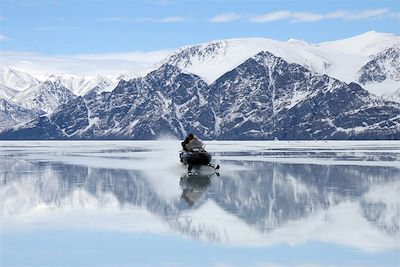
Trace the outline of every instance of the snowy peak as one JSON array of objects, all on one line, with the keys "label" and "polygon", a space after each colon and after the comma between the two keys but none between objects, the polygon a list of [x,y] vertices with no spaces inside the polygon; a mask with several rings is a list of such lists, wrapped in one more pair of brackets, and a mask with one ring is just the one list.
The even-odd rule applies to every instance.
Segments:
[{"label": "snowy peak", "polygon": [[21,91],[39,83],[39,81],[31,75],[25,72],[24,72],[14,69],[6,67],[2,67],[1,69],[0,78],[0,85],[2,85],[6,87],[17,91]]},{"label": "snowy peak", "polygon": [[383,96],[385,98],[391,101],[398,102],[400,103],[400,85],[398,85],[398,89],[397,90],[393,92]]},{"label": "snowy peak", "polygon": [[60,105],[63,104],[76,97],[73,93],[63,86],[62,86],[60,82],[45,81],[45,82],[39,84],[31,87],[19,93],[11,99],[15,102],[27,108],[32,109],[38,109],[43,111],[47,113],[52,111]]},{"label": "snowy peak", "polygon": [[62,75],[52,74],[47,77],[46,80],[59,83],[63,86],[68,89],[75,94],[82,96],[86,94],[93,89],[97,92],[100,92],[107,89],[109,87],[114,84],[111,80],[100,75],[90,76],[85,76],[65,75],[67,74]]},{"label": "snowy peak", "polygon": [[400,43],[400,37],[393,34],[372,32],[369,32],[353,37],[341,40],[316,44],[310,44],[302,40],[290,39],[285,42],[263,38],[250,38],[221,40],[180,48],[170,55],[164,62],[179,67],[182,71],[195,74],[199,76],[210,84],[227,72],[238,66],[249,58],[257,54],[262,51],[267,51],[281,58],[290,63],[296,63],[301,65],[316,74],[325,74],[346,82],[358,82],[358,75],[357,73],[363,65],[367,63],[374,56],[388,48]]},{"label": "snowy peak", "polygon": [[358,82],[364,85],[365,88],[372,93],[385,98],[392,101],[398,101],[398,93],[396,93],[400,88],[400,44],[392,46],[375,55],[370,57],[371,58],[366,64],[362,66],[358,72]]},{"label": "snowy peak", "polygon": [[197,75],[184,73],[176,66],[165,64],[145,77],[120,82],[113,92],[76,98],[56,110],[49,117],[42,117],[22,127],[3,132],[0,138],[11,139],[19,138],[40,139],[44,138],[61,139],[153,139],[163,135],[174,136],[183,136],[188,132],[192,132],[201,138],[229,140],[274,140],[275,138],[288,140],[339,139],[399,139],[399,119],[400,105],[393,102],[386,101],[371,95],[359,85],[354,83],[347,84],[327,75],[318,75],[299,64],[291,63],[269,52],[261,51],[232,70],[227,72],[210,85],[206,83]]},{"label": "snowy peak", "polygon": [[340,51],[346,54],[354,54],[364,56],[368,56],[375,55],[380,52],[392,46],[400,43],[400,37],[397,35],[389,33],[381,33],[373,31],[370,31],[359,35],[344,39],[335,41],[321,43],[317,45],[325,49],[331,49]]},{"label": "snowy peak", "polygon": [[4,99],[9,100],[16,95],[19,91],[15,90],[4,85],[0,84],[0,99]]},{"label": "snowy peak", "polygon": [[42,82],[49,81],[56,83],[58,83],[77,95],[84,95],[93,89],[97,92],[110,91],[116,87],[118,79],[110,79],[100,75],[90,76],[81,76],[65,74],[52,74],[45,76],[38,76],[38,79],[32,75],[21,71],[6,67],[2,67],[0,75],[0,98],[9,99],[15,95],[12,90],[19,92],[25,90]]},{"label": "snowy peak", "polygon": [[359,82],[363,84],[370,82],[382,82],[388,79],[396,81],[400,81],[400,44],[388,48],[380,53],[373,57],[374,58],[361,68]]},{"label": "snowy peak", "polygon": [[146,79],[150,80],[154,80],[163,81],[166,83],[173,81],[181,72],[179,68],[173,65],[168,64],[164,64],[159,68],[151,72],[147,75],[146,74]]},{"label": "snowy peak", "polygon": [[0,120],[1,122],[0,127],[0,131],[13,127],[17,124],[24,123],[30,121],[34,119],[42,113],[37,110],[33,110],[25,108],[15,103],[8,101],[4,99],[0,99]]},{"label": "snowy peak", "polygon": [[284,42],[262,38],[249,38],[245,39],[231,39],[220,41],[215,41],[208,43],[182,48],[173,53],[165,62],[179,67],[182,71],[192,73],[201,77],[210,84],[227,72],[233,69],[251,57],[262,51],[267,51],[282,58],[290,63],[297,63],[302,65],[317,73],[325,73],[329,63],[322,57],[308,48],[304,48],[305,46],[303,42]]},{"label": "snowy peak", "polygon": [[215,58],[219,54],[223,53],[228,45],[228,41],[214,41],[209,43],[191,46],[181,48],[176,52],[168,59],[168,63],[172,65],[176,65],[180,67],[186,67],[193,64],[196,59],[199,63],[207,60],[210,58]]},{"label": "snowy peak", "polygon": [[[399,74],[397,46],[387,45],[398,40],[398,36],[374,33],[368,33],[345,40],[320,44],[308,44],[298,40],[280,41],[257,38],[224,40],[180,48],[169,56],[159,68],[143,76],[127,81],[121,80],[111,92],[99,94],[110,81],[101,76],[50,75],[47,81],[34,86],[16,95],[11,99],[28,108],[36,108],[53,113],[47,117],[42,117],[26,125],[24,132],[17,128],[1,134],[2,138],[60,138],[105,139],[109,138],[152,139],[162,135],[182,136],[191,131],[201,138],[218,139],[351,139],[399,139],[400,109],[399,104],[376,97],[354,82],[359,81],[360,71],[365,65],[365,72],[371,75],[386,75],[384,82],[374,78],[364,86],[372,84],[381,86],[388,81],[396,82],[394,89],[399,90],[397,78]],[[84,96],[75,98],[69,88]],[[398,93],[387,97],[393,100],[398,99]],[[377,41],[381,35],[384,41]],[[386,89],[380,95],[387,95]],[[66,105],[56,108],[69,101]]]},{"label": "snowy peak", "polygon": [[297,39],[291,38],[289,38],[287,42],[289,44],[298,45],[309,46],[310,44],[305,41]]},{"label": "snowy peak", "polygon": [[[314,44],[310,44],[305,41],[291,38],[285,42],[263,38],[243,38],[220,40],[179,48],[163,61],[155,65],[160,66],[166,64],[174,65],[186,73],[192,73],[199,76],[205,81],[210,84],[229,71],[235,68],[248,59],[262,51],[267,51],[281,58],[290,63],[296,63],[301,65],[316,74],[325,74],[345,82],[358,82],[359,75],[358,71],[377,54],[400,43],[400,37],[396,34],[372,32],[362,34],[341,40]],[[83,96],[91,92],[112,91],[121,79],[128,80],[139,77],[143,77],[149,72],[145,71],[140,75],[122,75],[111,78],[100,76],[81,76],[62,74],[54,74],[40,78],[39,81],[49,80],[54,82],[58,81],[65,87],[77,95]],[[0,84],[12,89],[20,91],[38,83],[37,79],[5,67],[8,71],[3,70],[0,79]],[[23,77],[22,81],[13,81]]]}]

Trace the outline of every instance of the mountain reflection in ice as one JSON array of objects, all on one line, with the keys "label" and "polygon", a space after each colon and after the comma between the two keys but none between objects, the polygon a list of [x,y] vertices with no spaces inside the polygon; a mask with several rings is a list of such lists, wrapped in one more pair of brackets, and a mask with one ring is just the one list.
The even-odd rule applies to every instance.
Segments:
[{"label": "mountain reflection in ice", "polygon": [[318,241],[344,245],[367,251],[398,251],[400,235],[400,177],[399,173],[400,149],[398,143],[383,142],[379,143],[340,143],[234,142],[210,142],[208,146],[221,166],[220,176],[216,176],[210,170],[202,169],[198,175],[189,176],[177,160],[178,142],[51,142],[1,143],[0,157],[0,204],[2,231],[10,233],[38,229],[92,228],[113,231],[162,233],[177,234],[186,238],[221,244],[241,246],[265,246],[279,244],[301,245],[311,241]]}]

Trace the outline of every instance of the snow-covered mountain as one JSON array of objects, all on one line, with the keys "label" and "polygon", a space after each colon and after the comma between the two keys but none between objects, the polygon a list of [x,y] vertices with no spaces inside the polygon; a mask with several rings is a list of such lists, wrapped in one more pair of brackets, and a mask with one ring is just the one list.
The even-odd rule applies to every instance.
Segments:
[{"label": "snow-covered mountain", "polygon": [[1,134],[0,138],[22,138],[39,139],[43,138],[62,139],[107,139],[111,138],[136,139],[153,139],[165,134],[180,137],[191,131],[202,138],[215,139],[400,139],[400,104],[387,101],[370,94],[356,83],[347,84],[326,75],[318,75],[298,64],[290,63],[268,52],[260,52],[225,74],[209,85],[197,75],[183,73],[178,67],[165,64],[145,77],[121,82],[112,92],[75,99],[62,106],[53,113]]},{"label": "snow-covered mountain", "polygon": [[[394,34],[382,33],[372,31],[357,36],[341,40],[316,44],[310,44],[300,40],[290,39],[286,42],[262,38],[231,39],[211,42],[193,46],[184,47],[179,49],[163,62],[179,67],[184,72],[196,74],[210,84],[227,72],[233,69],[246,60],[262,51],[267,51],[281,58],[290,63],[296,63],[310,70],[315,74],[326,74],[337,79],[348,83],[353,82],[359,82],[360,70],[374,57],[391,48],[396,47],[400,44],[400,37]],[[366,89],[373,93],[377,93],[373,86],[377,83],[370,83]],[[400,66],[399,60],[395,58],[392,60]],[[387,87],[392,88],[389,84]],[[380,93],[379,96],[385,95]]]},{"label": "snow-covered mountain", "polygon": [[68,75],[65,74],[61,75],[52,74],[45,78],[45,79],[53,82],[58,83],[68,89],[76,95],[82,96],[88,93],[89,91],[94,90],[97,92],[101,92],[107,90],[109,91],[115,88],[109,88],[113,86],[116,87],[116,83],[110,79],[99,75],[92,76],[88,76],[82,75],[84,76]]},{"label": "snow-covered mountain", "polygon": [[7,100],[2,102],[3,109],[0,120],[1,124],[0,131],[34,119],[42,113],[50,113],[59,106],[73,99],[78,95],[95,94],[114,89],[119,80],[116,79],[112,80],[99,75],[93,76],[57,75],[53,74],[48,76],[38,76],[38,79],[27,73],[10,68],[3,67],[1,70],[0,81],[0,100]]},{"label": "snow-covered mountain", "polygon": [[221,76],[239,65],[249,58],[263,51],[267,51],[276,55],[291,63],[297,63],[308,68],[316,73],[325,73],[329,63],[323,58],[315,53],[310,45],[304,42],[299,42],[291,40],[287,42],[283,42],[275,40],[262,38],[247,38],[245,39],[233,39],[217,41],[186,47],[179,49],[166,59],[165,63],[176,66],[185,72],[195,74],[199,76],[208,83],[212,83]]},{"label": "snow-covered mountain", "polygon": [[32,86],[36,85],[40,83],[35,77],[28,73],[11,68],[5,67],[1,67],[0,74],[0,99],[10,100],[19,92],[27,89]]},{"label": "snow-covered mountain", "polygon": [[[107,138],[152,139],[164,134],[179,136],[191,131],[203,138],[234,139],[387,139],[400,138],[400,104],[392,101],[399,101],[399,36],[385,33],[368,32],[361,35],[342,40],[317,44],[309,44],[303,41],[291,39],[286,42],[257,38],[223,40],[180,48],[160,63],[160,67],[143,76],[128,80],[108,79],[101,76],[90,77],[63,75],[49,75],[47,80],[20,93],[11,99],[25,106],[51,112],[61,104],[67,103],[47,117],[42,117],[26,125],[7,132],[2,138],[21,138],[90,139]],[[73,96],[64,97],[69,89],[81,96],[73,100]],[[53,92],[57,87],[63,87],[62,92]],[[43,90],[47,93],[34,93]]]},{"label": "snow-covered mountain", "polygon": [[0,99],[4,99],[9,100],[15,96],[19,91],[16,90],[8,87],[4,85],[0,84]]},{"label": "snow-covered mountain", "polygon": [[396,93],[400,88],[400,43],[384,50],[376,55],[360,69],[359,74],[359,82],[375,94],[383,96],[390,99],[391,98],[396,99]]},{"label": "snow-covered mountain", "polygon": [[21,106],[13,102],[4,99],[0,99],[0,132],[8,128],[10,128],[18,124],[25,123],[30,121],[36,118],[43,113],[39,110],[35,109],[28,109]]},{"label": "snow-covered mountain", "polygon": [[39,81],[32,75],[28,73],[11,68],[7,67],[3,67],[1,68],[0,77],[0,84],[2,88],[6,87],[17,91],[22,91],[29,88],[30,87],[39,83]]},{"label": "snow-covered mountain", "polygon": [[119,80],[120,80],[127,75],[120,75],[121,78],[117,77],[108,78],[100,75],[96,75],[92,76],[84,75],[57,74],[43,75],[30,74],[16,69],[6,67],[2,67],[0,74],[0,98],[7,99],[12,98],[14,92],[23,91],[31,87],[47,81],[49,81],[60,84],[72,92],[77,95],[84,95],[94,88],[96,92],[111,91],[116,86]]},{"label": "snow-covered mountain", "polygon": [[382,82],[388,79],[396,81],[400,81],[400,44],[394,46],[384,50],[373,57],[373,59],[363,66],[360,71],[360,75],[359,82],[365,84],[371,82]]},{"label": "snow-covered mountain", "polygon": [[38,109],[43,111],[47,113],[51,112],[60,105],[66,103],[76,97],[72,92],[63,86],[58,82],[45,81],[20,92],[12,98],[12,101],[26,108],[31,109]]},{"label": "snow-covered mountain", "polygon": [[387,99],[395,102],[399,102],[400,104],[400,86],[395,92],[391,93],[388,93],[390,94],[383,96]]},{"label": "snow-covered mountain", "polygon": [[[290,63],[296,63],[308,69],[316,74],[326,74],[345,82],[358,82],[360,78],[360,71],[369,61],[389,48],[398,47],[400,43],[400,37],[394,34],[371,31],[349,38],[335,41],[311,44],[301,40],[291,39],[285,42],[264,38],[247,38],[219,40],[201,44],[183,47],[178,49],[160,63],[156,64],[154,70],[164,64],[177,66],[184,72],[198,75],[209,84],[227,72],[235,68],[246,60],[262,51],[267,51],[281,58]],[[110,91],[115,87],[119,80],[126,80],[147,75],[149,71],[141,71],[141,76],[136,74],[123,74],[111,77],[107,77],[99,75],[92,76],[63,74],[38,75],[25,73],[11,68],[2,68],[0,79],[0,84],[19,91],[23,90],[41,81],[58,81],[65,87],[77,95],[84,95],[95,87]],[[396,63],[399,59],[393,59]]]}]

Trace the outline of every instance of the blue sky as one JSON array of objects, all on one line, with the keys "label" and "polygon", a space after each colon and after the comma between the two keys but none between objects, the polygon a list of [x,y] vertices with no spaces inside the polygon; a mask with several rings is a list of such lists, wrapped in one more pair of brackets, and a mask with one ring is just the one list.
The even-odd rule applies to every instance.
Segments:
[{"label": "blue sky", "polygon": [[149,51],[171,49],[187,45],[218,39],[244,37],[264,37],[281,40],[292,38],[301,39],[312,43],[339,39],[352,36],[371,30],[400,34],[399,19],[399,1],[371,0],[355,0],[351,1],[341,0],[274,0],[270,1],[230,0],[177,1],[171,0],[140,1],[116,0],[0,0],[0,42],[2,55],[6,52],[20,53],[18,59],[29,53],[42,56],[61,55],[120,53],[135,51]]}]

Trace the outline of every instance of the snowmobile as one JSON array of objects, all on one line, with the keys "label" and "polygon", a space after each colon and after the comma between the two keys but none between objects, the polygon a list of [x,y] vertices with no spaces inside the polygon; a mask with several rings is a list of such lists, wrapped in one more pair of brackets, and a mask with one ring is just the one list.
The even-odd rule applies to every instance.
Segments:
[{"label": "snowmobile", "polygon": [[202,148],[195,148],[189,151],[180,151],[179,158],[180,156],[180,160],[183,164],[188,166],[188,170],[189,174],[191,172],[193,167],[208,166],[212,168],[216,171],[220,169],[219,165],[214,165],[210,163],[212,158],[211,154]]}]

